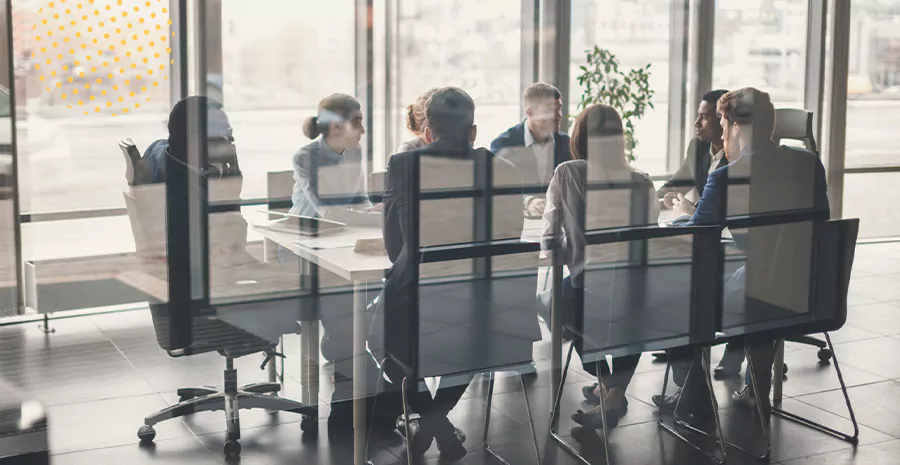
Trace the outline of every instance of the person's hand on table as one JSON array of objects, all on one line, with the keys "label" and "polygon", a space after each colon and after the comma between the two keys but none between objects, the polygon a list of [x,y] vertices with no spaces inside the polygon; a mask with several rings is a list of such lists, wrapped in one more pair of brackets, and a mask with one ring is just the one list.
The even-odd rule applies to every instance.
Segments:
[{"label": "person's hand on table", "polygon": [[672,209],[678,216],[685,215],[689,216],[693,215],[696,207],[693,203],[686,199],[684,195],[679,192],[672,201],[673,205]]},{"label": "person's hand on table", "polygon": [[679,194],[675,192],[667,192],[661,201],[662,201],[664,208],[669,209],[674,209],[674,203],[678,198]]},{"label": "person's hand on table", "polygon": [[526,212],[529,217],[539,217],[543,216],[546,204],[546,199],[542,198],[533,197],[528,200],[526,207]]},{"label": "person's hand on table", "polygon": [[383,203],[378,203],[367,209],[368,212],[382,212],[383,210]]}]

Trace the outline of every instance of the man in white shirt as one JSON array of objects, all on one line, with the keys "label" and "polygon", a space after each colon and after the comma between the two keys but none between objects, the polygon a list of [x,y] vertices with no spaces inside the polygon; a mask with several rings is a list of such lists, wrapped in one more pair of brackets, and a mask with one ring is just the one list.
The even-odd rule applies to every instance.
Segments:
[{"label": "man in white shirt", "polygon": [[523,98],[525,106],[526,120],[512,127],[492,141],[490,148],[493,153],[509,161],[515,165],[523,179],[526,194],[523,207],[529,217],[541,217],[544,207],[544,196],[557,165],[570,159],[569,150],[569,136],[559,132],[559,125],[562,118],[562,97],[560,92],[555,86],[539,82],[531,85],[525,90]]}]

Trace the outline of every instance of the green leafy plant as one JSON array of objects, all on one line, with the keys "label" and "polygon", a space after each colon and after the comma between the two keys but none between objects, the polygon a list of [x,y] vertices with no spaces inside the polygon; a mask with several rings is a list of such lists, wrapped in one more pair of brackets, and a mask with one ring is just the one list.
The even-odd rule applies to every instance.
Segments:
[{"label": "green leafy plant", "polygon": [[626,71],[620,70],[619,60],[611,51],[596,46],[586,51],[586,65],[580,67],[581,73],[577,79],[582,89],[581,101],[578,106],[579,112],[592,104],[601,103],[609,105],[616,109],[622,118],[624,131],[626,153],[630,161],[634,161],[634,149],[639,145],[635,135],[634,122],[641,119],[649,108],[654,108],[651,100],[655,92],[649,86],[651,64]]}]

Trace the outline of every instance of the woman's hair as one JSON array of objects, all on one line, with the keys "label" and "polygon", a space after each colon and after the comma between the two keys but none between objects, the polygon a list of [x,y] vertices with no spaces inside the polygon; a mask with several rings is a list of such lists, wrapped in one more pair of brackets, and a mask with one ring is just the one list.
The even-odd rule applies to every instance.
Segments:
[{"label": "woman's hair", "polygon": [[582,111],[575,120],[572,131],[570,143],[570,151],[573,159],[588,159],[589,149],[589,140],[601,138],[605,141],[601,150],[596,150],[596,145],[591,156],[600,157],[597,161],[600,166],[617,167],[627,165],[625,161],[624,144],[624,135],[621,118],[614,108],[605,104],[593,104]]},{"label": "woman's hair", "polygon": [[344,94],[336,93],[324,98],[319,102],[317,116],[309,117],[304,121],[303,128],[303,133],[310,139],[315,139],[320,135],[327,136],[329,132],[331,123],[342,122],[350,119],[355,111],[361,110],[361,106],[359,102],[351,96]]},{"label": "woman's hair", "polygon": [[429,98],[439,89],[433,88],[424,93],[417,98],[415,102],[407,107],[407,111],[406,124],[409,131],[418,136],[424,131],[424,122],[426,118],[426,105]]}]

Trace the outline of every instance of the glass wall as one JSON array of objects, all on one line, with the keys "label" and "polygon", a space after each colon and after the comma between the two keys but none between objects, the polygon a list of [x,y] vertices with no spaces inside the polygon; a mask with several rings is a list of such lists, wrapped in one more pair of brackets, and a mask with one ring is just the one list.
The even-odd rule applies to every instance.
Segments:
[{"label": "glass wall", "polygon": [[586,64],[586,51],[596,46],[608,50],[618,58],[621,71],[650,65],[650,88],[655,92],[651,101],[654,108],[648,109],[642,119],[635,124],[635,137],[638,143],[635,153],[635,166],[652,174],[666,173],[669,103],[669,69],[672,2],[663,0],[639,0],[628,2],[613,0],[572,0],[570,81],[569,86],[569,113],[576,116],[582,92],[577,80],[581,72],[580,67]]},{"label": "glass wall", "polygon": [[124,5],[114,0],[74,3],[39,2],[12,0],[14,66],[17,72],[17,147],[20,207],[22,214],[22,255],[25,263],[27,306],[40,311],[63,310],[86,304],[100,305],[130,303],[142,297],[115,281],[117,271],[133,266],[134,241],[128,219],[124,214],[125,162],[117,142],[130,137],[141,150],[158,138],[165,137],[165,120],[170,106],[169,71],[171,47],[168,2],[152,1]]},{"label": "glass wall", "polygon": [[[521,88],[520,84],[521,38],[521,0],[502,0],[487,2],[472,2],[461,0],[398,0],[393,3],[396,9],[392,17],[394,24],[376,23],[376,34],[383,38],[378,29],[390,27],[392,46],[388,53],[391,64],[392,81],[386,84],[392,89],[391,116],[388,125],[391,138],[387,146],[392,149],[416,136],[408,132],[406,123],[407,109],[421,94],[435,87],[456,86],[466,90],[476,103],[476,123],[478,127],[476,146],[488,147],[493,139],[510,127],[520,122]],[[375,169],[379,169],[384,156],[379,151],[388,149],[376,143]]]},{"label": "glass wall", "polygon": [[[130,137],[141,154],[167,134],[166,123],[175,100],[170,75],[176,42],[169,0],[154,0],[119,4],[118,0],[58,3],[12,0],[13,56],[17,108],[11,108],[7,83],[0,81],[0,250],[5,264],[0,271],[0,308],[11,313],[17,276],[14,230],[20,220],[23,286],[30,311],[57,311],[84,306],[118,305],[145,301],[145,295],[121,285],[121,273],[135,268],[135,234],[126,210],[126,162],[117,142]],[[407,106],[426,90],[451,84],[466,89],[476,102],[477,146],[487,146],[499,134],[521,120],[524,57],[539,43],[523,42],[523,31],[534,18],[523,18],[522,0],[482,2],[423,0],[373,1],[371,11],[360,13],[357,0],[309,3],[299,7],[294,0],[269,0],[265,9],[239,0],[206,1],[207,87],[210,96],[224,103],[241,160],[242,186],[237,196],[248,223],[267,218],[265,200],[292,196],[292,154],[309,142],[301,128],[323,97],[338,92],[354,96],[364,103],[371,88],[370,131],[374,138],[367,170],[379,172],[401,143],[416,137],[406,129]],[[883,215],[861,209],[867,204],[863,192],[893,175],[857,171],[899,167],[891,125],[895,111],[900,119],[900,37],[895,26],[900,17],[900,1],[857,0],[852,7],[847,119],[845,216],[882,217],[877,221],[862,221],[863,237],[895,236],[900,230]],[[673,2],[666,0],[571,0],[569,69],[568,112],[574,117],[582,91],[577,81],[588,49],[598,46],[616,54],[624,70],[649,65],[654,107],[636,125],[635,167],[663,178],[668,170],[670,62],[673,39]],[[771,93],[778,107],[803,107],[809,0],[716,1],[712,88],[756,86]],[[11,130],[3,134],[14,113],[17,121],[19,219],[13,207]],[[252,228],[247,229],[248,248],[254,256],[272,259],[272,250]],[[366,45],[359,14],[366,15],[373,42]],[[371,49],[372,75],[359,63]],[[684,112],[693,116],[693,103]]]},{"label": "glass wall", "polygon": [[0,317],[18,314],[19,302],[16,285],[18,278],[16,271],[18,260],[16,249],[16,224],[14,168],[14,153],[12,144],[13,124],[13,110],[11,103],[9,73],[5,71],[9,69],[9,43],[7,39],[7,27],[5,11],[0,16],[4,22],[0,26],[0,84]]},{"label": "glass wall", "polygon": [[776,107],[803,108],[808,6],[808,0],[717,0],[716,4],[713,79],[713,88],[722,88],[730,90],[751,86],[764,90],[770,94]]},{"label": "glass wall", "polygon": [[859,0],[852,3],[851,8],[845,167],[849,170],[845,178],[844,201],[844,216],[858,216],[862,219],[860,235],[864,237],[886,237],[900,234],[900,224],[894,215],[886,214],[881,202],[871,202],[872,197],[891,189],[896,176],[894,172],[878,172],[880,168],[897,169],[900,165],[900,157],[896,152],[897,138],[895,132],[890,129],[900,122],[900,34],[896,25],[900,22],[900,1],[894,0],[883,1]]},{"label": "glass wall", "polygon": [[853,2],[851,8],[851,34],[849,64],[846,144],[846,168],[900,166],[900,157],[896,150],[897,136],[885,128],[895,127],[900,120],[900,33],[897,26],[900,21],[900,1],[895,0],[887,1],[858,0]]}]

